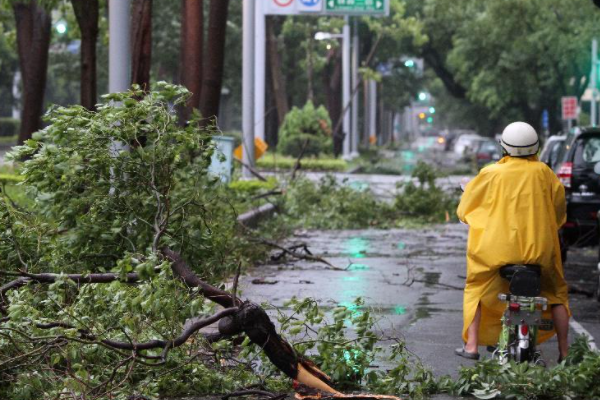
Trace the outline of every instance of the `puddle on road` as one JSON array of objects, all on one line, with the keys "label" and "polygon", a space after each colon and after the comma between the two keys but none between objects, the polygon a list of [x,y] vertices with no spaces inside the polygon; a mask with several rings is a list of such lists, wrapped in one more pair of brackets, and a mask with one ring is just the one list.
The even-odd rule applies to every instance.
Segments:
[{"label": "puddle on road", "polygon": [[346,254],[353,258],[365,258],[369,245],[369,240],[365,238],[361,237],[352,237],[345,241],[343,246],[345,254]]},{"label": "puddle on road", "polygon": [[432,287],[438,284],[440,279],[441,273],[439,272],[424,272],[423,273],[422,268],[418,268],[417,270],[422,273],[423,280],[425,287]]},{"label": "puddle on road", "polygon": [[422,295],[419,299],[417,303],[417,307],[414,315],[410,323],[413,324],[421,319],[425,319],[431,317],[432,310],[430,307],[431,304],[427,295]]},{"label": "puddle on road", "polygon": [[436,307],[432,307],[433,303],[430,302],[429,297],[430,293],[426,293],[421,296],[416,303],[416,307],[415,312],[409,324],[413,325],[420,320],[426,319],[431,317],[435,314],[442,313],[446,313],[450,312],[454,313],[463,312],[460,310],[452,310],[444,309]]}]

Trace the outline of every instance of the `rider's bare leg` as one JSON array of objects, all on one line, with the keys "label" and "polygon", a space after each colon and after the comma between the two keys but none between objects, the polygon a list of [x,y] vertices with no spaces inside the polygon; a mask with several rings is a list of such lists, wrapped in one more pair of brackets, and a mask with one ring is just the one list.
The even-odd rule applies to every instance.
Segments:
[{"label": "rider's bare leg", "polygon": [[478,353],[478,332],[480,323],[481,315],[481,305],[479,304],[476,311],[475,315],[471,324],[467,330],[467,335],[468,337],[467,342],[465,345],[465,351],[471,353]]},{"label": "rider's bare leg", "polygon": [[557,333],[559,351],[561,359],[563,359],[567,356],[568,350],[568,340],[569,320],[569,316],[567,310],[565,306],[561,304],[557,305],[552,305],[551,310],[555,329]]}]

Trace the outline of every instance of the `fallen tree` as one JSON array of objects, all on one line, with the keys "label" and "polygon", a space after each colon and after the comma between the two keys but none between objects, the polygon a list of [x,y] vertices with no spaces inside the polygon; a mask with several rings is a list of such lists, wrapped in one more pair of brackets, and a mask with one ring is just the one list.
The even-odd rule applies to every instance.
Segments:
[{"label": "fallen tree", "polygon": [[[198,125],[178,126],[174,109],[188,99],[189,93],[180,87],[160,82],[157,91],[145,92],[137,86],[129,92],[104,96],[106,102],[93,112],[80,106],[53,109],[49,115],[50,125],[12,153],[15,160],[27,160],[22,164],[23,185],[31,201],[16,203],[4,193],[0,208],[0,390],[8,399],[61,398],[93,399],[231,392],[251,386],[258,390],[284,388],[280,373],[257,374],[253,359],[241,357],[239,342],[244,341],[243,349],[254,345],[278,370],[297,383],[297,388],[306,396],[344,396],[333,388],[332,380],[278,333],[264,308],[237,295],[237,280],[241,267],[267,255],[267,250],[240,234],[233,209],[221,184],[207,173],[213,150],[210,127],[199,130]],[[336,340],[346,346],[363,338],[347,340],[340,337],[340,321],[336,321]],[[231,291],[219,283],[237,270]],[[371,360],[363,357],[363,371]]]}]

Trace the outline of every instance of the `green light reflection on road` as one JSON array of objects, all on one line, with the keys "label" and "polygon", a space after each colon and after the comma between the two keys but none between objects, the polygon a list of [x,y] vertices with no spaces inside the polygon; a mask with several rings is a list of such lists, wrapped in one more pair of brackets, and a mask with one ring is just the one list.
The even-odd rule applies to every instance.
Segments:
[{"label": "green light reflection on road", "polygon": [[406,312],[406,307],[404,306],[398,305],[393,308],[393,313],[397,315],[404,315]]},{"label": "green light reflection on road", "polygon": [[353,258],[365,258],[367,251],[369,243],[367,239],[359,237],[354,237],[347,240],[344,244],[344,252]]},{"label": "green light reflection on road", "polygon": [[359,277],[357,276],[345,276],[347,277],[343,277],[342,280],[348,282],[355,282],[359,281]]},{"label": "green light reflection on road", "polygon": [[367,265],[363,264],[359,264],[353,263],[354,264],[350,264],[350,266],[346,269],[349,271],[363,271],[368,270],[371,268]]},{"label": "green light reflection on road", "polygon": [[[338,307],[344,307],[349,311],[351,312],[353,317],[356,317],[362,315],[361,307],[357,305],[353,302],[348,301],[344,301],[339,303],[338,302]],[[345,321],[345,325],[350,326],[350,321]]]},{"label": "green light reflection on road", "polygon": [[405,161],[411,161],[413,160],[415,156],[414,152],[409,150],[406,150],[401,152],[401,158]]},{"label": "green light reflection on road", "polygon": [[355,190],[359,192],[363,192],[369,189],[369,184],[365,182],[359,181],[349,182],[348,186]]},{"label": "green light reflection on road", "polygon": [[404,250],[406,248],[406,244],[404,242],[400,242],[397,244],[397,248],[400,250]]}]

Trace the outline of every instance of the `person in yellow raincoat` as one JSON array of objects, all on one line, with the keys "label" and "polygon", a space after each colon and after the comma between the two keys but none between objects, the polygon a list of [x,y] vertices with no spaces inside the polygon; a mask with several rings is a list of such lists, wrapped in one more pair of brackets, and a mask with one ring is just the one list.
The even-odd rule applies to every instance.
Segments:
[{"label": "person in yellow raincoat", "polygon": [[483,168],[477,176],[466,185],[457,212],[459,220],[469,225],[469,232],[467,252],[467,275],[463,308],[463,338],[465,345],[454,352],[458,355],[471,359],[479,359],[478,345],[493,346],[497,344],[501,328],[501,318],[506,306],[498,298],[498,293],[508,293],[508,282],[499,275],[499,268],[508,264],[535,264],[541,266],[542,288],[541,296],[546,297],[551,306],[543,318],[553,318],[556,331],[540,331],[538,342],[543,342],[557,333],[560,355],[559,360],[566,357],[568,349],[567,339],[569,315],[567,286],[564,278],[557,230],[566,222],[566,208],[564,188],[552,170],[545,164],[539,161],[536,155],[539,148],[539,140],[534,128],[523,122],[516,122],[507,126],[503,132],[501,143],[505,156],[495,164]]}]

